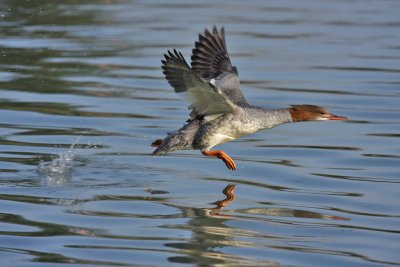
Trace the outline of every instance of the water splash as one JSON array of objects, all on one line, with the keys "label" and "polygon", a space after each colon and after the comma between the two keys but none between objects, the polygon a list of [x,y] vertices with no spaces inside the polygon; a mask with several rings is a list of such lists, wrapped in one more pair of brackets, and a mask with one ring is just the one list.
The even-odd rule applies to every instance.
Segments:
[{"label": "water splash", "polygon": [[58,154],[56,158],[49,162],[41,162],[38,166],[37,170],[39,174],[42,178],[42,183],[47,186],[62,186],[68,184],[72,179],[72,174],[74,162],[74,158],[76,157],[76,151],[75,147],[79,140],[79,138],[74,142],[73,142],[69,149]]}]

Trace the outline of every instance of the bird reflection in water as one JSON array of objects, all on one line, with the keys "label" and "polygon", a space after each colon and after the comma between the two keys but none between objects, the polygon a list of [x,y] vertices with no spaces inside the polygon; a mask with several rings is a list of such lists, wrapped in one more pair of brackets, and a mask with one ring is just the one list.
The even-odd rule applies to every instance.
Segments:
[{"label": "bird reflection in water", "polygon": [[209,204],[216,205],[214,208],[206,208],[204,209],[210,211],[210,214],[208,215],[215,216],[225,216],[229,217],[230,215],[220,213],[216,211],[220,210],[224,208],[230,204],[235,198],[234,192],[233,192],[236,185],[232,184],[228,184],[223,190],[222,192],[226,197],[225,199],[216,201]]},{"label": "bird reflection in water", "polygon": [[[289,209],[283,208],[247,208],[249,209],[234,210],[230,210],[230,212],[236,212],[244,214],[255,214],[271,216],[288,217],[305,218],[309,218],[331,220],[349,220],[348,218],[323,214],[304,210]],[[231,215],[224,213],[218,212],[229,205],[236,197],[233,191],[237,185],[232,184],[228,184],[222,191],[226,198],[222,200],[220,200],[210,203],[211,204],[216,206],[212,208],[205,208],[203,210],[209,211],[208,216],[214,216],[231,217]]]}]

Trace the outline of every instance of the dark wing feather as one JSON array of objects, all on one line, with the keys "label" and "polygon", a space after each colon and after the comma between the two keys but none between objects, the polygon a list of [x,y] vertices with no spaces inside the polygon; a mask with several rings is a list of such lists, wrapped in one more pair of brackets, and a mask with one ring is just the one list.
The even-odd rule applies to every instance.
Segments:
[{"label": "dark wing feather", "polygon": [[165,60],[162,60],[163,73],[168,81],[174,89],[176,93],[182,94],[190,104],[189,108],[193,109],[197,115],[211,115],[231,112],[237,108],[238,108],[223,92],[208,81],[200,77],[189,67],[181,53],[174,50],[173,54],[170,50],[165,56]]},{"label": "dark wing feather", "polygon": [[214,25],[211,33],[206,29],[203,35],[199,34],[199,41],[195,42],[195,47],[192,52],[191,63],[192,69],[201,77],[209,81],[218,88],[234,103],[240,106],[247,105],[247,103],[240,89],[240,81],[236,67],[231,64],[226,46],[224,28],[222,27],[219,33],[215,25]]},{"label": "dark wing feather", "polygon": [[226,46],[225,39],[224,28],[222,27],[219,33],[216,27],[214,26],[211,34],[206,28],[204,35],[199,34],[199,41],[195,43],[195,47],[192,52],[191,63],[192,69],[202,77],[208,80],[215,78],[224,73],[228,72],[233,74],[238,75],[236,67],[232,66],[229,57]]}]

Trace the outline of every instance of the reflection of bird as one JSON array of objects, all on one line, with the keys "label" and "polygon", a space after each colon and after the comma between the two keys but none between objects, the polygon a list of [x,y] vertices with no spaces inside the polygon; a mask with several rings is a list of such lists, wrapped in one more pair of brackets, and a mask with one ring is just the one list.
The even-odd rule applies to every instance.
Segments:
[{"label": "reflection of bird", "polygon": [[289,108],[279,109],[270,109],[253,106],[247,103],[240,89],[240,83],[236,67],[231,64],[225,43],[224,28],[218,31],[215,25],[211,33],[206,29],[203,35],[199,35],[199,41],[195,43],[195,47],[192,52],[191,66],[188,65],[181,53],[176,51],[168,51],[162,66],[166,78],[175,91],[183,96],[189,101],[191,112],[186,124],[180,129],[171,133],[163,140],[157,139],[152,145],[158,147],[152,155],[163,155],[171,151],[191,149],[198,149],[206,156],[215,156],[223,160],[229,169],[236,170],[236,163],[223,150],[209,150],[215,146],[261,130],[271,128],[284,123],[317,120],[343,120],[347,117],[336,116],[324,108],[312,105],[293,105]]},{"label": "reflection of bird", "polygon": [[233,191],[234,191],[236,185],[232,184],[229,184],[224,188],[223,193],[226,197],[225,199],[210,203],[216,205],[216,207],[214,208],[208,208],[208,210],[220,210],[224,208],[235,199],[235,195]]}]

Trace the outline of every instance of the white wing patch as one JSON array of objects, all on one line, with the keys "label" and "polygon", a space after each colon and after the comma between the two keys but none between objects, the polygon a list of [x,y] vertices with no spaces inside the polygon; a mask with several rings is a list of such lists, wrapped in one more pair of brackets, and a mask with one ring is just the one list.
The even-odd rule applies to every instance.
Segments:
[{"label": "white wing patch", "polygon": [[231,112],[239,107],[235,104],[231,102],[227,96],[220,90],[213,85],[211,81],[209,82],[200,78],[189,70],[185,73],[183,78],[187,91],[178,93],[181,95],[191,104],[190,108],[194,107],[200,114],[208,115],[212,115]]},{"label": "white wing patch", "polygon": [[169,82],[174,88],[175,92],[183,95],[186,100],[191,104],[188,108],[195,110],[197,114],[208,116],[208,115],[223,114],[232,112],[240,107],[233,103],[229,97],[218,87],[218,81],[214,78],[209,81],[206,79],[198,75],[186,62],[181,53],[174,50],[174,53],[168,51],[168,55],[164,55],[166,59],[163,63],[164,74]]}]

